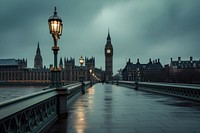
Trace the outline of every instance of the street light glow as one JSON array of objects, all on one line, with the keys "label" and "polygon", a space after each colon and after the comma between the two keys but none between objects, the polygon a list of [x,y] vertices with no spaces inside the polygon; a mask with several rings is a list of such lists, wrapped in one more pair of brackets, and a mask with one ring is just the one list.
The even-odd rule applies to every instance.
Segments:
[{"label": "street light glow", "polygon": [[60,37],[62,34],[62,27],[63,29],[62,19],[57,15],[56,6],[55,9],[54,14],[50,17],[48,21],[49,25],[49,29],[51,34],[53,35],[57,35],[59,39],[59,35]]},{"label": "street light glow", "polygon": [[79,60],[80,65],[82,66],[84,63],[84,58],[81,56]]}]

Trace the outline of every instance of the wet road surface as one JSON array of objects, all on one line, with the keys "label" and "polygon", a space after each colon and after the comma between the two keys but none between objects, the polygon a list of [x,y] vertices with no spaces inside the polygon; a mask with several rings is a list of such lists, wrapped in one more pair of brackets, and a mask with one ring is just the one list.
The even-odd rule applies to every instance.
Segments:
[{"label": "wet road surface", "polygon": [[88,89],[85,95],[80,96],[69,108],[69,116],[67,119],[59,120],[52,128],[49,132],[54,133],[200,133],[200,104],[189,101],[168,96],[151,93],[143,91],[138,91],[131,89],[113,85],[107,84],[96,84],[96,85]]}]

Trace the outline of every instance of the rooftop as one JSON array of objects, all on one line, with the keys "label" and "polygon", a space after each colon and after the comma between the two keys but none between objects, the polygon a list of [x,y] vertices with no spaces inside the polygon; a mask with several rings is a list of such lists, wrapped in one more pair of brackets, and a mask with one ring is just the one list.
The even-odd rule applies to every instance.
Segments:
[{"label": "rooftop", "polygon": [[18,65],[18,61],[15,59],[0,59],[0,66],[14,66]]}]

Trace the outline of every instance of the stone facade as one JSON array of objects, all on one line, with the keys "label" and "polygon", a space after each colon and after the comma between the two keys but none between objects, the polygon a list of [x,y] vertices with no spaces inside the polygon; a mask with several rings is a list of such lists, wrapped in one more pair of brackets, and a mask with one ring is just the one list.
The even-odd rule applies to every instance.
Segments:
[{"label": "stone facade", "polygon": [[[101,78],[102,80],[104,71],[102,69],[96,68],[95,67],[95,59],[94,57],[88,58],[86,56],[85,61],[85,66],[84,64],[81,68],[81,66],[76,66],[75,63],[75,58],[64,58],[64,68],[62,70],[62,80],[65,82],[70,82],[79,81],[80,76],[82,76],[83,74],[84,79],[82,80],[86,81],[93,80],[95,78],[92,74],[94,73],[100,80]],[[92,71],[92,73],[90,73],[90,68]]]},{"label": "stone facade", "polygon": [[137,77],[139,81],[145,82],[149,81],[153,82],[158,81],[162,81],[164,78],[164,74],[163,76],[164,69],[162,65],[161,64],[159,59],[152,62],[150,58],[149,61],[147,64],[141,64],[138,58],[137,61],[135,64],[130,61],[130,58],[129,60],[126,64],[125,68],[122,71],[122,79],[126,81],[136,81]]},{"label": "stone facade", "polygon": [[193,60],[193,56],[192,58],[191,56],[189,60],[181,60],[181,57],[178,57],[178,60],[173,60],[171,57],[171,62],[163,67],[159,59],[153,61],[152,62],[150,58],[149,61],[147,64],[140,64],[139,59],[136,60],[138,61],[134,64],[129,60],[126,64],[125,68],[122,71],[122,79],[125,81],[136,81],[138,75],[137,74],[138,71],[136,70],[139,70],[139,80],[145,82],[161,82],[180,83],[189,83],[187,84],[196,83],[200,83],[200,76],[199,78],[200,72],[200,60]]},{"label": "stone facade", "polygon": [[178,57],[178,60],[173,60],[171,57],[171,61],[170,64],[165,66],[166,76],[166,81],[170,82],[187,83],[200,83],[200,60],[194,60],[191,56],[189,60],[181,60],[181,57]]},{"label": "stone facade", "polygon": [[18,81],[23,80],[23,75],[22,73],[23,69],[27,67],[27,60],[23,59],[17,59],[19,60],[13,59],[0,59],[0,79],[1,83],[3,81]]},{"label": "stone facade", "polygon": [[[45,67],[41,68],[27,68],[27,60],[23,59],[17,59],[19,60],[13,59],[0,59],[0,82],[12,82],[31,83],[50,83],[51,76],[51,72],[50,69]],[[61,57],[59,65],[61,69],[61,81],[64,83],[72,82],[76,82],[80,80],[80,76],[83,76],[84,80],[84,81],[95,80],[100,80],[102,79],[104,75],[104,71],[102,69],[96,68],[95,67],[95,58],[94,57],[90,58],[85,58],[85,65],[81,66],[76,66],[75,63],[75,59],[73,58],[64,58],[64,65]],[[90,68],[92,71],[92,73],[90,73]]]}]

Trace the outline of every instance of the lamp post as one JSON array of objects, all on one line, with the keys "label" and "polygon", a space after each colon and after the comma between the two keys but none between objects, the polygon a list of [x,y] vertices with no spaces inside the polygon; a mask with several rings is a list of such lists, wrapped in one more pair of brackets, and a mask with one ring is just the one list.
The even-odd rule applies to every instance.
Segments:
[{"label": "lamp post", "polygon": [[92,69],[89,70],[90,78],[90,82],[91,80]]},{"label": "lamp post", "polygon": [[79,60],[80,66],[80,81],[83,82],[83,77],[82,66],[84,63],[84,57],[83,59],[82,54]]},{"label": "lamp post", "polygon": [[53,38],[54,44],[54,46],[52,46],[52,50],[54,55],[54,65],[51,69],[51,86],[54,87],[59,87],[61,85],[61,81],[60,76],[61,68],[58,67],[57,62],[57,56],[59,49],[58,45],[57,44],[58,40],[62,34],[62,29],[63,27],[62,20],[57,14],[56,8],[55,6],[55,10],[53,15],[48,19],[48,23],[50,32],[50,35],[51,33]]},{"label": "lamp post", "polygon": [[92,73],[92,69],[89,70],[90,82],[90,86],[92,86],[92,78],[91,77]]},{"label": "lamp post", "polygon": [[92,80],[94,84],[94,78],[95,74],[93,72],[92,76]]},{"label": "lamp post", "polygon": [[138,67],[137,69],[137,77],[138,83],[140,80],[140,71]]},{"label": "lamp post", "polygon": [[136,71],[136,76],[135,87],[136,91],[138,88],[138,83],[140,80],[140,71],[138,67]]}]

